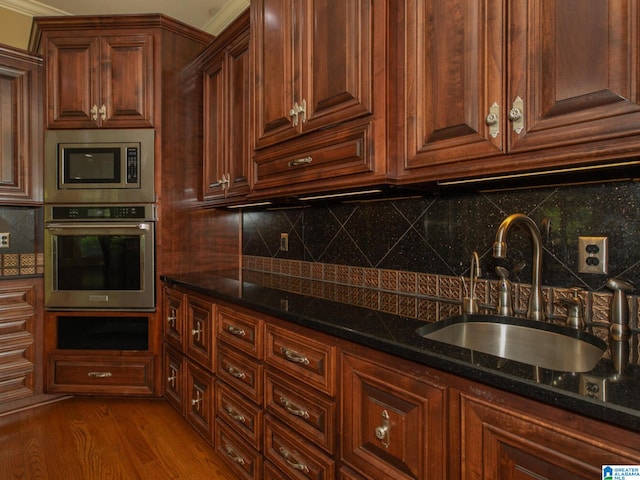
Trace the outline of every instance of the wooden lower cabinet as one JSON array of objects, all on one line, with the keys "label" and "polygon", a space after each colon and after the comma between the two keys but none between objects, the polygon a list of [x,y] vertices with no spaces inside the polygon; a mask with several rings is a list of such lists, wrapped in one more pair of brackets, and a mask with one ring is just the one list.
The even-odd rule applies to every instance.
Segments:
[{"label": "wooden lower cabinet", "polygon": [[601,478],[601,467],[608,464],[621,465],[640,465],[640,435],[572,415],[530,402],[525,402],[515,407],[511,401],[507,407],[504,402],[505,395],[480,397],[474,395],[460,394],[461,422],[461,449],[460,454],[462,471],[461,478],[467,480],[519,479],[582,480]]},{"label": "wooden lower cabinet", "polygon": [[198,365],[187,359],[186,376],[186,393],[185,397],[186,409],[186,419],[193,427],[197,431],[209,442],[213,443],[214,421],[214,379],[211,373],[198,366]]},{"label": "wooden lower cabinet", "polygon": [[342,393],[341,402],[341,458],[346,464],[363,473],[367,478],[396,480],[401,479],[448,479],[446,469],[447,447],[447,386],[436,381],[430,381],[428,371],[418,377],[414,364],[369,351],[362,350],[352,353],[342,353],[341,374]]}]

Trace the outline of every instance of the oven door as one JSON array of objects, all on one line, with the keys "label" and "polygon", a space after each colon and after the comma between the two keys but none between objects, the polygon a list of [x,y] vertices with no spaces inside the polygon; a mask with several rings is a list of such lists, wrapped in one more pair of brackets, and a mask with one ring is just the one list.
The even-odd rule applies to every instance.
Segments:
[{"label": "oven door", "polygon": [[148,222],[68,222],[45,224],[45,308],[53,309],[151,310],[155,309],[154,264],[154,222]]}]

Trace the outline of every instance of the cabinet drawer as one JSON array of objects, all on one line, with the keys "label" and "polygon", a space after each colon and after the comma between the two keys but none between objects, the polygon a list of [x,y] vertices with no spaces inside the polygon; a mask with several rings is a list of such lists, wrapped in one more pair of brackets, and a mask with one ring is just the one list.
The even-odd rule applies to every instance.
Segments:
[{"label": "cabinet drawer", "polygon": [[216,417],[223,420],[229,425],[245,440],[255,449],[261,450],[262,446],[262,428],[263,416],[262,409],[253,404],[242,396],[236,393],[232,389],[219,380],[216,384]]},{"label": "cabinet drawer", "polygon": [[257,404],[262,404],[263,390],[263,366],[255,361],[242,355],[229,348],[226,348],[221,344],[218,350],[217,370],[219,378],[223,380],[229,385],[246,396]]},{"label": "cabinet drawer", "polygon": [[261,480],[263,460],[262,455],[248,445],[239,437],[234,433],[233,429],[226,425],[223,421],[217,420],[214,447],[224,461],[238,474],[241,479],[248,480]]},{"label": "cabinet drawer", "polygon": [[262,358],[263,342],[263,325],[261,320],[251,315],[232,310],[221,306],[218,311],[218,323],[217,338],[222,340],[243,352],[257,359]]},{"label": "cabinet drawer", "polygon": [[[336,391],[336,348],[332,346],[274,325],[267,325],[265,339],[266,350],[265,355],[265,362],[279,370],[286,373],[308,385],[312,386],[333,397]],[[316,334],[317,339],[321,334]]]},{"label": "cabinet drawer", "polygon": [[311,389],[305,388],[296,382],[292,382],[267,370],[265,384],[265,410],[278,418],[297,432],[304,436],[329,453],[333,455],[335,447],[335,435],[336,407],[335,402],[329,400]]},{"label": "cabinet drawer", "polygon": [[87,359],[53,356],[49,356],[49,371],[48,392],[87,393],[149,394],[153,389],[153,359],[149,357],[123,360],[106,361],[94,361]]},{"label": "cabinet drawer", "polygon": [[267,415],[265,419],[265,446],[264,451],[265,459],[270,461],[277,469],[290,478],[295,479],[334,480],[335,476],[335,461],[300,437]]},{"label": "cabinet drawer", "polygon": [[184,416],[185,414],[184,392],[186,361],[180,353],[167,346],[165,349],[164,361],[165,385],[164,395],[168,402],[179,412]]}]

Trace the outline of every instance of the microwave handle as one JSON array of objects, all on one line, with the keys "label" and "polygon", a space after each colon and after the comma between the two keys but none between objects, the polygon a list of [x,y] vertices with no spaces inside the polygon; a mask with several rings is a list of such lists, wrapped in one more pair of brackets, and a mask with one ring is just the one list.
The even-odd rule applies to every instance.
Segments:
[{"label": "microwave handle", "polygon": [[150,230],[151,226],[147,223],[131,224],[103,224],[105,223],[98,224],[82,223],[84,224],[51,223],[47,224],[45,228],[49,230],[60,230],[76,228],[81,228],[85,229],[98,228],[102,229],[107,228],[128,228],[142,230]]}]

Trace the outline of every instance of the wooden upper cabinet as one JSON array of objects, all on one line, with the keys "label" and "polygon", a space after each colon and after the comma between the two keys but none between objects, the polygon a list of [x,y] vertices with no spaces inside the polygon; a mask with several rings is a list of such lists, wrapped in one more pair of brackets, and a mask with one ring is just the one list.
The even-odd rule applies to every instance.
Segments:
[{"label": "wooden upper cabinet", "polygon": [[[390,155],[395,158],[396,176],[405,182],[506,173],[594,162],[620,154],[628,156],[640,146],[640,93],[638,60],[640,13],[636,2],[588,0],[553,1],[533,0],[515,2],[454,0],[449,2],[406,0],[391,9],[389,58],[393,59],[390,75]],[[600,142],[596,153],[593,147],[595,142]]]},{"label": "wooden upper cabinet", "polygon": [[42,202],[42,117],[40,113],[42,97],[42,79],[43,75],[42,60],[38,57],[19,50],[0,46],[0,203],[19,204],[25,203],[29,204]]},{"label": "wooden upper cabinet", "polygon": [[255,53],[255,149],[266,147],[300,135],[372,113],[373,3],[369,0],[357,0],[345,2],[326,0],[259,0],[252,3]]},{"label": "wooden upper cabinet", "polygon": [[61,36],[44,34],[46,54],[47,80],[47,127],[52,128],[89,128],[148,127],[153,126],[153,36],[149,34],[89,36],[81,32],[71,36],[68,32]]},{"label": "wooden upper cabinet", "polygon": [[212,44],[213,53],[205,52],[204,56],[209,57],[204,66],[203,84],[204,94],[204,143],[203,176],[203,200],[219,204],[229,200],[236,201],[239,196],[246,195],[250,189],[251,150],[250,133],[250,66],[249,43],[249,17],[247,12],[240,19]]}]

